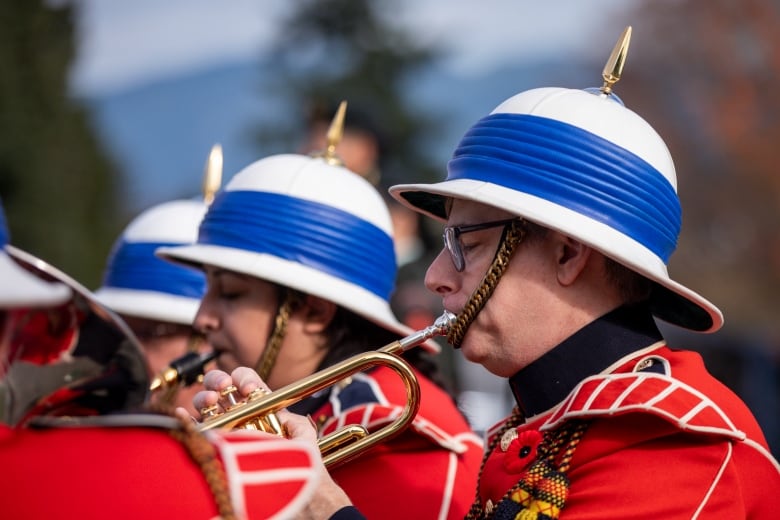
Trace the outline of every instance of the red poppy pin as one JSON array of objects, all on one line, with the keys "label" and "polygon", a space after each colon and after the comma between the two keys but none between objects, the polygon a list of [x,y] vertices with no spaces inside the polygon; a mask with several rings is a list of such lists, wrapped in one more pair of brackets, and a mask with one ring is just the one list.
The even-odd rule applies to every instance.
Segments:
[{"label": "red poppy pin", "polygon": [[505,470],[510,473],[522,473],[536,458],[539,446],[542,440],[542,434],[537,430],[530,430],[519,432],[515,430],[515,434],[511,440],[506,446],[503,462]]}]

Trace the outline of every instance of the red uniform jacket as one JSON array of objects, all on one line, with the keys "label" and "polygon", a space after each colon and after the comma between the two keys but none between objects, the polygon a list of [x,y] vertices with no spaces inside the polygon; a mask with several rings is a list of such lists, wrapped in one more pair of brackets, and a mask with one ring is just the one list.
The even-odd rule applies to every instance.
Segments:
[{"label": "red uniform jacket", "polygon": [[[698,353],[673,351],[661,343],[626,356],[604,373],[586,378],[561,402],[550,410],[530,418],[518,427],[517,440],[496,445],[483,471],[479,488],[483,508],[489,500],[494,504],[528,472],[531,457],[521,458],[534,450],[543,432],[555,430],[572,421],[585,420],[589,425],[572,455],[568,472],[569,488],[564,507],[559,512],[551,508],[549,518],[586,520],[607,519],[771,519],[780,516],[780,467],[770,453],[762,432],[749,410],[739,398],[707,372]],[[649,364],[661,367],[660,371],[643,371]]]},{"label": "red uniform jacket", "polygon": [[[0,517],[6,520],[55,519],[194,519],[212,520],[218,517],[216,502],[202,470],[193,460],[180,442],[172,437],[169,429],[148,425],[150,419],[134,415],[137,426],[127,426],[128,416],[124,416],[125,425],[12,429],[0,424],[0,466],[3,476],[0,488]],[[233,509],[240,519],[292,518],[312,495],[317,481],[312,465],[318,456],[309,445],[248,431],[206,433],[225,471]]]},{"label": "red uniform jacket", "polygon": [[[390,519],[463,519],[472,502],[482,453],[482,441],[470,428],[449,395],[426,378],[417,374],[421,389],[420,410],[410,428],[394,439],[373,448],[358,458],[332,470],[331,474],[336,482],[342,486],[361,513],[371,520]],[[406,392],[398,376],[390,369],[382,367],[367,373],[358,373],[345,388],[333,388],[328,403],[312,416],[320,423],[324,423],[320,433],[327,434],[347,424],[361,424],[370,431],[391,422],[406,405]]]}]

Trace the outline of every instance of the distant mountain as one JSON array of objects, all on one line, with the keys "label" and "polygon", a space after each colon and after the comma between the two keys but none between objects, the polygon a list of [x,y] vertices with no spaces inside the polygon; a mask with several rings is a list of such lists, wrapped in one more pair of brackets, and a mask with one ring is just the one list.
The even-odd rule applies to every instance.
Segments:
[{"label": "distant mountain", "polygon": [[[122,174],[126,205],[125,209],[131,215],[153,204],[174,198],[196,196],[199,192],[204,163],[212,144],[219,142],[223,145],[225,181],[245,166],[268,153],[257,140],[253,129],[261,124],[281,121],[287,112],[284,103],[270,96],[269,82],[272,72],[253,62],[239,62],[222,66],[104,96],[82,100],[90,109],[95,127]],[[458,75],[441,68],[432,68],[409,83],[408,94],[410,101],[423,110],[443,116],[446,130],[441,135],[431,136],[431,158],[442,165],[443,174],[447,158],[467,128],[512,94],[536,86],[563,86],[575,88],[598,85],[600,65],[574,70],[551,62],[508,67],[478,76],[469,77]]]}]

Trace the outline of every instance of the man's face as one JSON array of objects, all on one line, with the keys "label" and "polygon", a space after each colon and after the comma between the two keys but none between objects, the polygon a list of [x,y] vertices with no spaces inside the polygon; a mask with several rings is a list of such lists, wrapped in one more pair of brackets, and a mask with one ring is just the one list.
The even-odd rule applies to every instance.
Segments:
[{"label": "man's face", "polygon": [[[553,316],[545,314],[551,296],[548,285],[555,274],[546,260],[545,241],[530,243],[520,242],[509,265],[488,302],[472,323],[462,342],[461,349],[467,360],[481,364],[492,373],[504,377],[509,377],[538,357],[540,346],[545,344],[545,328],[552,326]],[[459,238],[465,262],[463,271],[457,272],[448,250],[444,248],[429,267],[425,281],[427,288],[441,296],[444,308],[455,313],[461,312],[473,293],[479,286],[494,258],[500,242],[504,227],[500,226],[462,234]],[[470,201],[454,199],[446,226],[464,226],[513,218],[512,214],[496,208]]]}]

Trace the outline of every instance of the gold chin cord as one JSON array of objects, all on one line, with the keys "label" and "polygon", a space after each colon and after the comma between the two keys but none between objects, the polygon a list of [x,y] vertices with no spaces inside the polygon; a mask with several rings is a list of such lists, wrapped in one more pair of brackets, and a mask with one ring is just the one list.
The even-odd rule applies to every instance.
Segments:
[{"label": "gold chin cord", "polygon": [[238,400],[236,387],[230,387],[222,393],[225,411],[221,413],[216,405],[201,411],[204,419],[199,428],[202,431],[220,428],[258,430],[284,436],[284,428],[276,416],[276,412],[298,402],[355,374],[376,366],[385,366],[395,371],[404,382],[407,400],[404,410],[392,423],[370,433],[361,425],[349,425],[321,439],[319,445],[325,465],[330,468],[353,459],[369,448],[400,433],[410,425],[419,410],[420,400],[419,384],[411,367],[399,355],[435,336],[446,336],[455,320],[455,315],[445,311],[432,325],[374,351],[364,352],[270,393],[262,390],[255,391],[245,399]]},{"label": "gold chin cord", "polygon": [[523,220],[518,218],[506,227],[499,247],[492,263],[476,290],[474,291],[447,335],[447,341],[455,348],[460,348],[463,339],[469,327],[489,299],[507,267],[514,252],[524,237],[526,232]]}]

